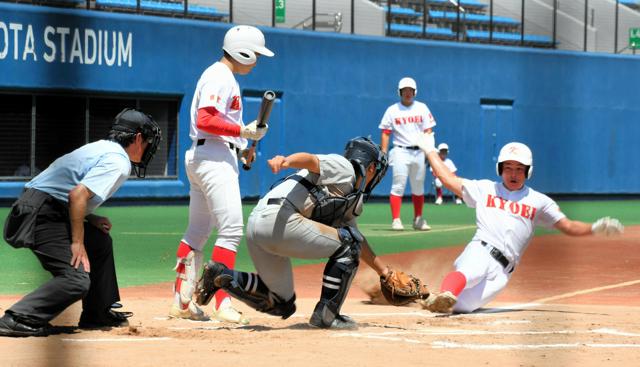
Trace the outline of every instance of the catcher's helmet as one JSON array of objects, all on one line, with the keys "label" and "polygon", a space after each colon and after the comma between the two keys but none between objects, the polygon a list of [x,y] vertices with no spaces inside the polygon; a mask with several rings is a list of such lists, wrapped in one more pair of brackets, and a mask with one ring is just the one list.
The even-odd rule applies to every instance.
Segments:
[{"label": "catcher's helmet", "polygon": [[531,150],[523,143],[515,142],[511,142],[502,147],[500,151],[496,165],[496,171],[499,177],[502,173],[502,163],[506,161],[516,161],[528,167],[526,173],[525,171],[525,176],[527,179],[531,178],[533,170],[533,159]]},{"label": "catcher's helmet", "polygon": [[143,138],[147,141],[148,145],[143,154],[140,162],[132,162],[133,170],[137,177],[144,178],[146,174],[146,169],[156,152],[159,144],[162,139],[161,135],[161,131],[158,125],[151,116],[139,110],[132,108],[126,108],[117,115],[111,128],[112,131],[134,134],[141,133]]},{"label": "catcher's helmet", "polygon": [[398,92],[401,97],[401,90],[404,88],[412,88],[414,91],[414,96],[417,95],[418,90],[417,89],[417,85],[414,79],[413,79],[409,77],[404,77],[399,81],[398,86]]},{"label": "catcher's helmet", "polygon": [[365,200],[367,200],[372,190],[382,179],[387,171],[388,165],[387,154],[383,152],[379,145],[375,144],[369,137],[357,137],[349,141],[345,148],[344,157],[348,159],[352,164],[356,173],[357,178],[366,176],[366,171],[371,163],[375,163],[376,172],[373,178],[364,189]]},{"label": "catcher's helmet", "polygon": [[275,56],[273,52],[265,47],[265,38],[263,34],[259,29],[252,26],[244,25],[239,25],[232,28],[227,31],[224,38],[223,49],[236,61],[244,65],[249,65],[254,64],[257,60],[257,54],[263,55],[269,57]]}]

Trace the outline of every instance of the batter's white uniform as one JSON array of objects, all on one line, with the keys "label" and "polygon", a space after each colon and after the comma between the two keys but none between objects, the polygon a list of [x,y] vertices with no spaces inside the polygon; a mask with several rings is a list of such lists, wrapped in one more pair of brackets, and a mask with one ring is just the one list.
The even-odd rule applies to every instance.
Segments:
[{"label": "batter's white uniform", "polygon": [[[443,163],[448,168],[450,172],[455,174],[457,170],[457,168],[452,160],[448,158],[446,158]],[[441,181],[438,177],[435,177],[434,180],[435,185],[438,189],[443,187],[443,185]],[[432,172],[432,168],[430,166],[429,168],[430,172]]]},{"label": "batter's white uniform", "polygon": [[424,194],[424,184],[426,169],[424,154],[414,143],[416,137],[427,129],[435,127],[436,123],[427,105],[416,100],[409,106],[404,106],[400,101],[387,108],[379,125],[379,129],[389,131],[393,134],[393,147],[389,152],[389,165],[393,167],[393,178],[391,194],[397,196],[403,196],[407,178],[409,178],[412,194],[420,196]]},{"label": "batter's white uniform", "polygon": [[[201,251],[214,227],[219,230],[215,245],[235,252],[242,238],[243,228],[242,207],[238,176],[238,163],[236,149],[244,149],[247,145],[247,140],[241,137],[221,136],[212,134],[199,130],[196,125],[199,108],[214,107],[226,121],[243,126],[241,97],[239,85],[230,69],[220,62],[216,62],[204,71],[197,84],[191,108],[190,136],[193,141],[191,148],[185,153],[185,166],[190,185],[189,223],[183,239],[194,250]],[[198,145],[200,139],[204,139],[204,144]]]},{"label": "batter's white uniform", "polygon": [[[463,179],[463,200],[469,208],[476,208],[476,218],[477,230],[474,236],[463,252],[456,260],[454,264],[456,271],[463,273],[467,281],[465,288],[458,297],[458,300],[454,307],[454,312],[471,312],[485,305],[495,298],[507,284],[515,267],[519,264],[521,257],[532,239],[536,225],[540,225],[551,228],[560,220],[566,217],[551,198],[526,186],[517,191],[508,191],[502,183],[488,180],[471,180]],[[505,269],[490,253],[492,247],[500,251],[509,262]]]}]

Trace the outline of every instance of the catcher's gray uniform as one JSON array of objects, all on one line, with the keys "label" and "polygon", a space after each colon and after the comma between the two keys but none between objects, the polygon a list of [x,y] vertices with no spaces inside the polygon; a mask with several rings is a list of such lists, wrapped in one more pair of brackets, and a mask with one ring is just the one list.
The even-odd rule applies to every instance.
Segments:
[{"label": "catcher's gray uniform", "polygon": [[[289,179],[284,181],[270,191],[259,202],[248,219],[246,233],[247,246],[257,272],[272,292],[287,300],[293,296],[294,291],[291,264],[289,257],[312,259],[331,257],[342,244],[337,229],[309,219],[315,202],[312,196],[304,185],[293,179]],[[353,191],[356,177],[352,164],[341,155],[331,154],[327,155],[316,155],[320,162],[320,175],[301,169],[296,175],[306,178],[310,183],[321,186],[327,194],[337,196],[345,196]],[[344,218],[344,225],[355,226],[355,220],[350,213]]]},{"label": "catcher's gray uniform", "polygon": [[[206,305],[220,287],[259,311],[284,318],[291,316],[296,309],[290,257],[305,258],[328,258],[323,274],[321,295],[309,321],[311,325],[323,328],[335,327],[340,328],[354,326],[355,322],[339,312],[358,268],[361,252],[364,246],[369,265],[375,263],[375,258],[365,239],[355,226],[355,217],[361,214],[363,204],[384,175],[388,166],[386,154],[368,138],[361,137],[350,140],[346,145],[344,155],[314,155],[307,153],[296,153],[292,155],[294,163],[291,167],[306,168],[289,177],[270,191],[258,204],[248,219],[246,235],[248,248],[258,274],[232,270],[217,262],[209,262],[198,285],[198,303]],[[289,157],[277,156],[271,164],[279,170]]]}]

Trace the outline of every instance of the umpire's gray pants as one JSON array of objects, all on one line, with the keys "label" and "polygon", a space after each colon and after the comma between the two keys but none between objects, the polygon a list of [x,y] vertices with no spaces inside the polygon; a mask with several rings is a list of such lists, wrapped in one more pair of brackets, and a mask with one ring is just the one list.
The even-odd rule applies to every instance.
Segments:
[{"label": "umpire's gray pants", "polygon": [[294,294],[293,276],[290,258],[315,259],[330,257],[342,245],[338,236],[337,229],[311,220],[298,213],[295,208],[286,201],[281,205],[266,205],[267,200],[262,199],[248,218],[246,230],[247,247],[258,274],[271,291],[277,294],[285,300],[289,300]]}]

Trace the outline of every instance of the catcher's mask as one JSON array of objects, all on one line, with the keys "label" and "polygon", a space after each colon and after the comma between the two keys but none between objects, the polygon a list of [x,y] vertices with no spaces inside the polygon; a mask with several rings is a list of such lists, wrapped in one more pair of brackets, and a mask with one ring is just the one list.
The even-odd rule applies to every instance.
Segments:
[{"label": "catcher's mask", "polygon": [[[382,150],[379,145],[375,144],[369,137],[357,137],[349,141],[345,148],[344,157],[350,161],[353,166],[356,173],[356,179],[362,177],[360,190],[364,193],[364,200],[367,201],[371,193],[374,188],[382,179],[387,171],[388,165],[387,155]],[[366,170],[372,163],[375,164],[376,171],[374,176],[366,187],[364,187],[366,179]]]},{"label": "catcher's mask", "polygon": [[124,108],[116,117],[110,130],[114,131],[134,134],[141,133],[143,138],[148,144],[141,158],[140,162],[131,162],[133,171],[138,178],[144,178],[146,174],[146,169],[154,156],[162,139],[160,128],[150,115],[146,114],[139,110],[132,108]]}]

